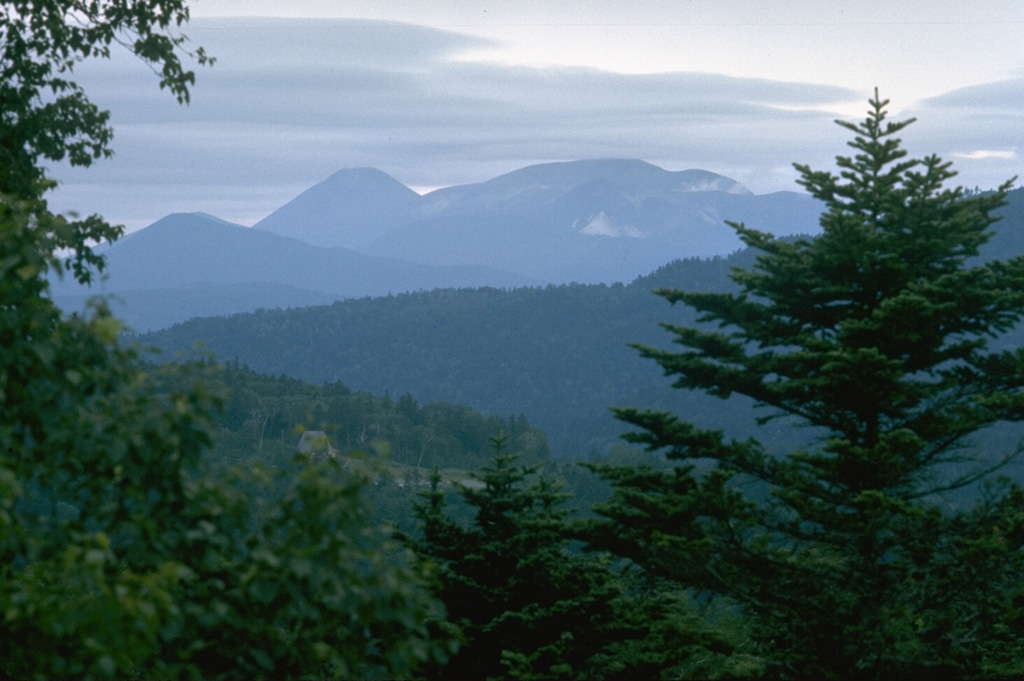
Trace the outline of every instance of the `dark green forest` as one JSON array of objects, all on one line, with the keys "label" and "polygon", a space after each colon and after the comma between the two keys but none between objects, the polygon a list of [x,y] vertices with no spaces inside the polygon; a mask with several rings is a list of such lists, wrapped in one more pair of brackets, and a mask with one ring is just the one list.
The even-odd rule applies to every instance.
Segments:
[{"label": "dark green forest", "polygon": [[231,363],[216,368],[211,383],[224,397],[224,405],[218,421],[221,433],[214,453],[226,462],[244,464],[252,457],[273,451],[289,456],[295,452],[303,431],[323,431],[333,449],[342,457],[355,452],[372,453],[389,463],[428,471],[437,466],[470,469],[477,468],[487,461],[491,447],[490,438],[499,432],[508,435],[512,446],[530,461],[547,461],[550,457],[544,432],[530,426],[523,414],[506,417],[487,417],[467,407],[442,403],[418,404],[408,393],[398,398],[353,392],[340,383],[315,385],[282,375],[274,377],[255,373],[246,367]]},{"label": "dark green forest", "polygon": [[332,305],[198,319],[138,338],[141,344],[162,349],[165,359],[191,353],[197,342],[220,359],[241,361],[258,371],[291,376],[314,382],[336,381],[370,393],[410,394],[420,401],[438,401],[468,405],[491,415],[523,414],[547,433],[557,458],[580,458],[615,444],[622,429],[609,415],[610,406],[640,403],[704,412],[714,420],[721,411],[716,403],[668,389],[656,367],[628,348],[628,342],[660,343],[665,337],[658,324],[668,313],[668,307],[650,291],[671,282],[695,290],[720,290],[729,287],[729,268],[753,262],[753,254],[747,250],[725,259],[678,261],[628,285],[563,285],[512,290],[486,289],[439,290],[379,298],[338,301]]},{"label": "dark green forest", "polygon": [[[809,431],[772,424],[772,428],[758,427],[752,401],[733,395],[734,406],[723,409],[719,400],[697,392],[673,390],[660,368],[628,347],[632,343],[671,348],[671,338],[659,325],[664,322],[696,324],[694,311],[670,307],[653,290],[668,287],[691,291],[725,292],[737,290],[728,273],[735,267],[750,268],[757,252],[749,247],[726,258],[678,260],[626,285],[564,285],[512,290],[484,289],[440,290],[377,298],[338,301],[332,305],[195,319],[139,338],[140,344],[161,348],[163,359],[191,353],[196,343],[226,361],[240,360],[258,371],[292,376],[317,383],[339,381],[353,389],[376,394],[411,395],[420,402],[439,401],[464,405],[501,417],[521,413],[547,433],[552,453],[559,459],[583,459],[615,446],[625,426],[609,416],[611,407],[641,404],[676,411],[711,426],[768,440],[782,451],[805,439]],[[981,261],[1024,253],[1024,189],[1008,193],[1006,206],[998,207],[993,239],[980,250]],[[1024,340],[1017,329],[995,342],[1014,346]],[[1012,430],[991,437],[1016,437]]]},{"label": "dark green forest", "polygon": [[[0,675],[6,678],[439,678],[550,679],[687,678],[1002,678],[1024,674],[1024,488],[1006,476],[1022,453],[1017,427],[1024,418],[1024,351],[1015,336],[1024,315],[1024,260],[1008,231],[993,233],[1001,212],[1020,225],[1009,184],[989,192],[964,192],[941,158],[908,156],[897,136],[911,121],[891,121],[877,91],[862,122],[838,122],[852,137],[832,172],[796,164],[802,188],[825,206],[819,236],[785,240],[730,222],[749,250],[728,259],[677,263],[629,286],[432,292],[307,310],[237,316],[263,362],[291,363],[287,372],[218,348],[225,322],[196,321],[219,358],[154,363],[97,298],[84,313],[63,313],[48,295],[49,274],[92,282],[105,264],[89,245],[122,235],[100,217],[72,218],[49,211],[46,161],[84,166],[111,153],[109,119],[70,78],[77,63],[106,56],[115,36],[156,72],[160,85],[183,104],[207,55],[177,31],[189,18],[183,1],[18,2],[3,5],[0,133],[0,483]],[[358,368],[379,354],[413,368],[437,364],[447,400],[402,387],[398,368],[363,386],[329,365],[338,342],[364,332],[390,308],[403,310],[372,341],[350,342],[345,361]],[[590,413],[556,434],[582,461],[553,456],[543,425],[525,406],[548,394],[552,420],[606,400],[630,447],[609,448]],[[481,409],[459,379],[475,370],[493,403]]]}]

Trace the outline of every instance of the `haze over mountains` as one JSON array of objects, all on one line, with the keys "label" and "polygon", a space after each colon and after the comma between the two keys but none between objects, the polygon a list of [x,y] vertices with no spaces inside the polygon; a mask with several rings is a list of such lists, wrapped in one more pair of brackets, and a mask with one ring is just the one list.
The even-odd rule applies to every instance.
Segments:
[{"label": "haze over mountains", "polygon": [[[191,348],[198,339],[221,360],[237,360],[260,372],[286,375],[314,382],[339,381],[354,390],[397,397],[407,392],[420,402],[441,401],[464,405],[502,418],[521,413],[546,432],[554,454],[573,458],[608,447],[625,428],[608,414],[611,406],[638,406],[667,409],[715,428],[728,428],[733,435],[754,434],[754,418],[767,414],[741,397],[726,403],[698,392],[675,390],[656,363],[641,357],[629,344],[634,342],[670,350],[671,338],[659,323],[695,324],[695,315],[683,305],[671,307],[651,290],[666,287],[694,291],[727,291],[735,288],[728,275],[732,267],[751,268],[757,253],[747,248],[724,258],[677,260],[625,285],[565,285],[509,290],[488,289],[442,290],[370,299],[340,301],[330,305],[198,319],[141,337],[142,344],[163,349],[167,358]],[[1024,255],[1024,191],[1011,191],[992,240],[981,249],[981,260]],[[762,442],[794,445],[810,435],[807,429],[792,429],[775,420],[757,431]],[[1024,341],[1024,326],[993,341],[993,349],[1020,346]],[[1016,446],[1016,430],[981,434],[991,443],[1011,432],[1010,443],[999,441],[993,452]],[[1015,478],[1024,482],[1024,464],[1012,470]]]},{"label": "haze over mountains", "polygon": [[54,283],[54,296],[64,307],[75,308],[91,293],[113,293],[125,303],[114,311],[138,331],[160,328],[199,315],[223,314],[272,307],[300,307],[338,299],[442,288],[489,286],[504,288],[567,282],[594,283],[628,282],[678,258],[725,255],[741,245],[724,220],[738,221],[777,235],[816,233],[820,206],[809,196],[790,191],[756,196],[728,177],[701,170],[672,172],[638,160],[597,160],[533,165],[481,183],[444,188],[422,196],[377,169],[344,169],[305,191],[249,229],[202,213],[173,214],[104,248],[110,276],[97,289],[83,290],[69,282]]},{"label": "haze over mountains", "polygon": [[[606,283],[631,281],[678,257],[725,255],[741,245],[724,220],[746,221],[779,235],[816,232],[820,206],[809,197],[792,191],[756,196],[730,178],[702,170],[671,172],[639,160],[597,160],[533,165],[481,183],[439,189],[421,196],[379,171],[371,169],[344,169],[303,193],[261,221],[254,227],[322,246],[342,246],[375,255],[435,265],[471,264],[512,271],[542,283]],[[371,192],[381,200],[367,199]]]}]

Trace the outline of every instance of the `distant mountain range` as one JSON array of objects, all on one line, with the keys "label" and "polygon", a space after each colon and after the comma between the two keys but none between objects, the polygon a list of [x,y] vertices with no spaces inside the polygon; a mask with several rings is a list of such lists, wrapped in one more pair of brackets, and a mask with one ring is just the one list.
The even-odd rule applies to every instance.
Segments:
[{"label": "distant mountain range", "polygon": [[115,295],[113,310],[133,328],[140,331],[159,328],[197,316],[217,315],[263,308],[296,307],[324,303],[343,298],[374,296],[440,287],[521,286],[534,283],[520,275],[474,266],[440,267],[357,253],[343,248],[324,248],[261,230],[244,227],[200,213],[172,214],[101,249],[107,260],[104,279],[97,288],[86,290],[66,280],[53,285],[54,298],[65,308],[79,308],[90,294],[107,293]]},{"label": "distant mountain range", "polygon": [[313,187],[256,224],[257,228],[325,247],[340,246],[375,255],[440,266],[473,264],[516,273],[544,283],[605,283],[630,281],[676,258],[722,256],[742,246],[724,220],[742,221],[779,235],[817,232],[820,205],[808,196],[790,191],[756,196],[734,180],[701,169],[671,172],[639,160],[595,160],[533,165],[481,183],[439,189],[421,196],[377,169],[345,169]]},{"label": "distant mountain range", "polygon": [[[502,418],[521,413],[547,433],[553,453],[574,458],[607,448],[625,427],[611,418],[607,408],[617,405],[667,409],[740,437],[752,435],[783,450],[815,434],[805,429],[792,429],[777,421],[758,427],[753,419],[766,414],[739,397],[726,404],[699,392],[675,390],[656,363],[644,359],[627,344],[636,342],[670,350],[672,340],[659,323],[695,324],[695,314],[684,306],[671,306],[650,291],[663,287],[695,291],[727,291],[735,288],[728,275],[733,267],[750,269],[757,254],[748,248],[722,258],[677,260],[626,285],[582,284],[503,290],[491,288],[422,292],[372,299],[338,301],[330,305],[198,319],[141,337],[142,344],[162,348],[168,358],[202,340],[221,360],[238,360],[259,371],[292,376],[315,382],[340,381],[352,389],[398,397],[408,392],[421,402],[442,401],[465,405]],[[1024,191],[1012,191],[992,240],[982,249],[981,260],[1024,255]],[[1024,344],[1023,326],[993,341],[993,350]],[[1010,438],[998,447],[1016,447],[1018,430],[996,429],[982,438]],[[1024,461],[1011,472],[1016,480],[1024,481]]]},{"label": "distant mountain range", "polygon": [[224,314],[273,307],[299,307],[341,299],[429,289],[487,286],[505,288],[568,282],[593,283],[628,282],[675,259],[729,254],[741,246],[725,219],[779,235],[815,233],[821,206],[808,196],[790,191],[756,196],[728,177],[701,170],[671,172],[638,160],[596,160],[535,165],[480,183],[443,188],[421,196],[378,169],[344,169],[305,191],[249,229],[202,213],[173,214],[102,249],[107,254],[109,277],[95,289],[84,290],[70,282],[53,282],[53,296],[65,308],[79,308],[90,294],[111,293],[121,300],[114,311],[138,331],[157,329],[195,316]]}]

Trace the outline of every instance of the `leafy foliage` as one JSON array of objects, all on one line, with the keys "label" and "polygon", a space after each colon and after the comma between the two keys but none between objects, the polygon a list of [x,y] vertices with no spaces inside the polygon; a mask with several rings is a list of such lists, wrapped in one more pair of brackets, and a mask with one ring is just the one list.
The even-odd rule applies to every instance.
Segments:
[{"label": "leafy foliage", "polygon": [[96,159],[109,156],[113,130],[108,126],[109,114],[90,102],[82,88],[70,78],[76,64],[90,58],[109,58],[112,45],[122,45],[158,72],[160,87],[165,88],[181,103],[187,103],[195,75],[182,60],[194,58],[199,65],[214,63],[200,46],[191,52],[184,50],[188,38],[178,30],[190,17],[185,0],[156,0],[145,4],[132,0],[94,0],[88,3],[69,0],[5,0],[0,9],[0,114],[0,194],[24,197],[35,195],[44,176],[40,161],[68,159],[73,166],[88,166]]},{"label": "leafy foliage", "polygon": [[179,0],[70,2],[9,0],[0,8],[0,68],[4,70],[0,93],[0,311],[0,672],[13,678],[260,678],[294,676],[391,678],[410,675],[419,663],[441,659],[451,650],[446,632],[431,628],[444,611],[426,590],[427,576],[372,517],[361,492],[367,481],[309,461],[282,471],[271,504],[252,504],[242,491],[271,481],[206,477],[201,456],[212,445],[221,398],[203,377],[202,366],[169,367],[158,377],[142,369],[136,353],[119,342],[120,327],[100,300],[84,315],[62,316],[48,296],[47,274],[69,272],[86,284],[103,262],[88,249],[89,241],[117,237],[119,230],[94,217],[75,223],[49,213],[42,195],[50,185],[39,162],[67,157],[80,166],[107,153],[106,118],[67,77],[77,60],[106,56],[108,45],[130,36],[132,51],[161,69],[161,84],[184,101],[193,75],[183,69],[176,53],[184,38],[172,32],[188,15]]},{"label": "leafy foliage", "polygon": [[[42,162],[67,160],[72,166],[89,166],[96,159],[110,157],[113,132],[108,124],[109,112],[99,109],[71,77],[75,65],[89,58],[109,58],[111,45],[122,45],[159,73],[161,88],[166,88],[181,102],[187,102],[195,77],[182,58],[207,66],[215,61],[201,48],[186,52],[187,37],[178,30],[190,17],[184,0],[155,0],[145,3],[134,0],[5,0],[0,6],[0,196],[6,201],[32,201],[12,208],[21,214],[31,214],[31,237],[44,255],[62,251],[73,255],[64,263],[49,257],[45,266],[59,274],[68,266],[80,283],[90,283],[95,269],[102,270],[103,260],[90,252],[90,244],[118,239],[123,230],[95,215],[79,220],[48,214],[43,196],[55,184],[46,176]],[[15,230],[19,221],[14,219],[6,228]]]},{"label": "leafy foliage", "polygon": [[[182,657],[182,649],[188,651],[187,673],[206,678],[293,678],[311,675],[320,678],[392,678],[407,675],[423,661],[445,659],[447,634],[431,624],[444,618],[440,604],[425,596],[426,574],[413,566],[412,557],[378,523],[364,497],[365,477],[344,470],[335,462],[299,461],[282,495],[254,495],[250,486],[222,487],[205,478],[196,495],[205,505],[193,504],[191,522],[181,549],[191,558],[188,565],[195,577],[183,584],[176,635],[164,653]],[[253,508],[262,498],[266,502],[254,513]],[[211,519],[211,507],[219,513]]]},{"label": "leafy foliage", "polygon": [[773,674],[830,678],[857,676],[894,677],[945,669],[967,674],[1004,673],[1023,659],[1019,641],[1006,634],[1020,625],[1022,542],[1018,487],[995,484],[971,507],[947,505],[945,494],[991,476],[1019,450],[972,452],[968,438],[994,424],[1024,420],[1024,349],[986,350],[990,339],[1010,330],[1024,315],[1024,257],[982,264],[977,257],[1008,189],[965,197],[962,190],[943,187],[954,174],[937,156],[909,160],[895,135],[911,121],[891,122],[877,94],[863,123],[840,123],[853,132],[854,157],[838,157],[839,176],[798,165],[802,185],[826,204],[821,237],[787,242],[733,223],[744,242],[761,253],[752,269],[733,271],[740,291],[729,293],[658,291],[665,299],[695,308],[704,327],[665,323],[680,350],[639,347],[682,387],[725,399],[734,393],[751,397],[762,409],[762,423],[784,416],[814,428],[808,445],[783,454],[754,439],[735,439],[656,410],[618,409],[617,416],[640,429],[627,437],[678,462],[673,472],[594,466],[617,490],[594,529],[593,545],[609,548],[668,580],[742,603]]}]

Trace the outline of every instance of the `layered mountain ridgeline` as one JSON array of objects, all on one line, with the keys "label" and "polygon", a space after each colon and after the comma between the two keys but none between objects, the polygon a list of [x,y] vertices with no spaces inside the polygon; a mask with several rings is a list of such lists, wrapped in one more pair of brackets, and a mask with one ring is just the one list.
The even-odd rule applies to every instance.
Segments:
[{"label": "layered mountain ridgeline", "polygon": [[419,196],[385,174],[369,169],[346,169],[323,181],[256,224],[256,228],[294,237],[322,246],[343,246],[371,254],[436,265],[470,264],[511,271],[545,283],[627,282],[677,258],[728,254],[741,244],[723,220],[757,220],[766,230],[781,235],[815,232],[820,205],[806,196],[788,191],[756,197],[734,180],[704,170],[669,171],[639,160],[593,160],[533,165],[481,183],[444,188]]},{"label": "layered mountain ridgeline", "polygon": [[270,307],[297,307],[330,302],[339,298],[384,295],[393,292],[448,287],[493,285],[513,286],[529,284],[531,280],[513,274],[475,266],[438,267],[357,253],[345,248],[322,248],[294,239],[226,222],[202,213],[174,214],[101,249],[108,261],[100,285],[87,289],[67,280],[51,282],[53,297],[65,309],[79,309],[89,297],[98,293],[114,294],[113,311],[132,328],[141,331],[161,328],[196,316],[221,314]]},{"label": "layered mountain ridgeline", "polygon": [[[337,246],[358,249],[385,239],[395,227],[413,224],[425,219],[442,221],[450,217],[504,215],[514,229],[514,220],[526,215],[538,216],[560,209],[559,226],[573,226],[583,234],[596,234],[586,226],[602,211],[623,223],[648,201],[667,202],[680,195],[701,192],[719,192],[736,195],[751,195],[744,187],[724,176],[698,170],[671,172],[638,160],[596,160],[544,164],[526,167],[480,183],[447,187],[420,196],[383,172],[369,168],[344,169],[314,186],[254,225],[260,229],[301,239],[320,246]],[[571,216],[567,224],[564,213],[576,207],[590,213],[580,225],[581,215]]]},{"label": "layered mountain ridgeline", "polygon": [[155,330],[193,317],[272,308],[321,304],[338,299],[441,288],[492,286],[499,288],[574,282],[627,282],[677,258],[728,254],[740,244],[723,219],[744,220],[780,235],[814,232],[820,207],[806,196],[789,192],[755,196],[731,179],[701,170],[670,172],[642,161],[571,161],[528,167],[482,183],[446,188],[421,196],[377,169],[345,169],[317,184],[249,229],[198,212],[170,215],[108,247],[101,246],[108,258],[107,281],[90,289],[54,281],[54,298],[66,309],[78,309],[95,293],[116,294],[115,312],[137,331]]},{"label": "layered mountain ridgeline", "polygon": [[421,292],[371,299],[339,301],[331,305],[289,310],[265,310],[223,318],[197,319],[138,338],[143,345],[163,348],[166,357],[189,351],[198,340],[219,358],[243,361],[258,371],[293,376],[312,382],[339,381],[353,388],[377,394],[410,394],[418,400],[464,404],[497,416],[524,412],[530,421],[547,432],[555,454],[578,457],[614,442],[620,428],[607,412],[611,405],[644,404],[713,412],[719,407],[716,401],[670,390],[654,365],[626,345],[635,341],[658,345],[665,339],[657,323],[677,316],[651,289],[674,283],[713,291],[728,286],[728,268],[750,260],[745,251],[732,257],[677,262],[629,285],[563,285],[505,291],[491,288]]},{"label": "layered mountain ridgeline", "polygon": [[[524,413],[531,422],[547,432],[555,456],[580,457],[609,446],[624,428],[607,413],[610,406],[627,405],[666,408],[736,432],[752,432],[758,411],[746,408],[723,409],[719,399],[673,390],[654,363],[640,358],[629,342],[665,347],[668,341],[659,323],[693,321],[685,308],[672,309],[651,290],[666,287],[719,292],[733,286],[727,275],[733,266],[748,267],[754,262],[751,251],[740,251],[728,257],[677,261],[627,285],[563,285],[521,289],[438,290],[370,299],[340,301],[331,305],[290,310],[268,310],[222,318],[197,319],[139,338],[143,344],[162,348],[169,355],[189,351],[198,340],[218,357],[243,361],[259,371],[292,376],[315,382],[334,381],[372,393],[410,394],[418,400],[461,403],[497,416]],[[986,252],[1004,257],[1024,252],[1024,192],[1015,190]],[[772,421],[767,439],[803,437],[808,433]],[[1003,342],[1019,342],[1015,334]]]},{"label": "layered mountain ridgeline", "polygon": [[674,259],[726,255],[741,247],[725,220],[756,222],[779,236],[816,232],[820,206],[808,197],[788,191],[758,197],[729,178],[702,170],[670,172],[639,161],[596,161],[534,166],[479,184],[439,189],[424,197],[433,214],[392,229],[361,249],[368,253],[437,264],[467,263],[508,268],[547,283],[627,283]]}]

